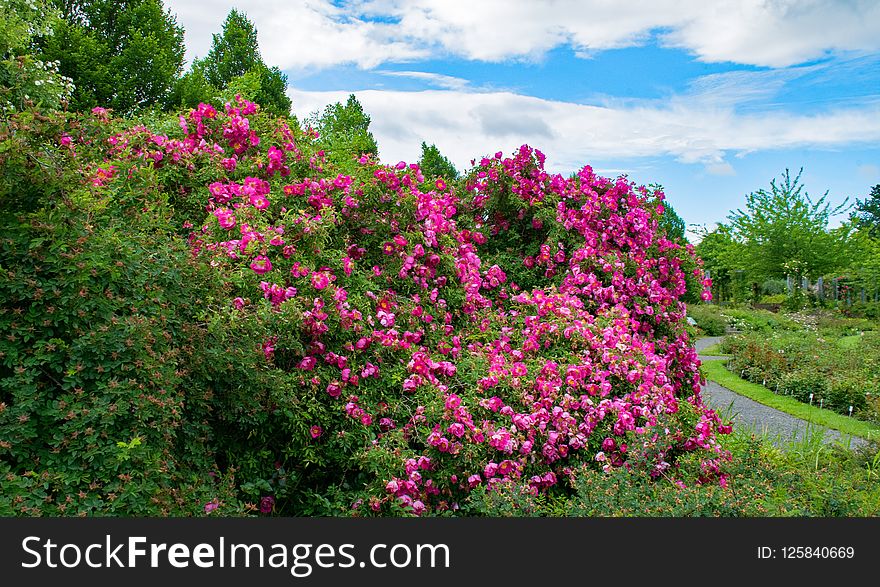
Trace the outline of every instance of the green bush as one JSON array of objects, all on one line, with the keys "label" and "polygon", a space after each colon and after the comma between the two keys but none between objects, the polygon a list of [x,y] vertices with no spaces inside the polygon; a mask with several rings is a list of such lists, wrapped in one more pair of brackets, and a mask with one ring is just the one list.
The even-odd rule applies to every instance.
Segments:
[{"label": "green bush", "polygon": [[783,304],[786,300],[788,296],[782,292],[778,294],[766,295],[761,298],[760,302],[764,304]]},{"label": "green bush", "polygon": [[874,320],[864,318],[848,317],[836,312],[829,312],[820,315],[817,322],[817,327],[819,331],[830,336],[844,336],[856,334],[877,329],[879,324]]},{"label": "green bush", "polygon": [[785,374],[780,378],[778,392],[786,395],[790,395],[802,402],[807,403],[811,402],[818,406],[821,400],[824,404],[830,393],[830,383],[826,375],[817,371],[807,370],[797,370]]},{"label": "green bush", "polygon": [[782,300],[786,297],[787,291],[787,282],[783,279],[767,279],[761,286],[761,292],[766,296],[782,296]]},{"label": "green bush", "polygon": [[753,333],[745,335],[733,336],[726,338],[722,347],[723,351],[732,355],[730,366],[732,370],[747,380],[775,387],[787,367],[786,357],[782,354],[775,351],[770,345],[766,344],[766,337],[760,334]]},{"label": "green bush", "polygon": [[693,304],[688,306],[688,315],[696,321],[697,325],[703,332],[706,336],[720,336],[725,334],[727,325],[725,318],[721,315],[720,310],[717,306],[709,305],[695,305]]},{"label": "green bush", "polygon": [[868,407],[867,394],[875,390],[863,382],[849,378],[842,377],[831,380],[824,406],[839,413],[848,414],[851,406],[853,409],[853,413],[857,414],[863,411]]},{"label": "green bush", "polygon": [[869,399],[869,394],[877,394],[880,389],[880,333],[871,331],[856,335],[845,334],[850,330],[835,322],[836,329],[826,328],[815,331],[809,330],[776,332],[768,336],[762,333],[749,333],[729,337],[724,341],[723,350],[732,355],[730,367],[735,373],[752,382],[763,384],[777,393],[790,395],[802,402],[809,402],[812,393],[814,404],[848,416],[851,405],[855,416],[875,420],[877,415]]},{"label": "green bush", "polygon": [[[199,336],[192,324],[203,300],[211,298],[206,272],[195,265],[181,244],[166,241],[157,246],[148,236],[128,233],[111,219],[84,216],[82,210],[58,208],[13,222],[6,220],[0,255],[7,277],[0,285],[3,302],[0,330],[7,333],[0,342],[0,455],[9,469],[1,483],[16,512],[38,514],[125,512],[129,514],[192,513],[214,496],[211,454],[206,442],[210,432],[201,417],[210,412],[205,398],[190,394],[185,364],[200,360]],[[37,475],[46,494],[34,503],[32,493],[18,494],[22,476]]]},{"label": "green bush", "polygon": [[856,302],[849,306],[842,305],[841,310],[849,316],[854,317],[867,319],[876,321],[880,320],[880,302]]},{"label": "green bush", "polygon": [[[238,404],[250,395],[247,388],[260,355],[253,350],[260,342],[237,332],[236,339],[221,339],[208,330],[206,317],[225,288],[210,269],[194,259],[186,242],[175,234],[167,202],[156,192],[150,169],[132,177],[127,190],[115,190],[110,199],[98,199],[82,175],[85,169],[70,164],[73,154],[55,146],[60,126],[100,144],[110,130],[94,120],[77,119],[58,113],[47,116],[26,112],[6,122],[19,131],[4,135],[4,182],[0,185],[1,265],[4,277],[0,282],[0,450],[0,515],[188,515],[203,513],[206,502],[223,503],[232,511],[239,510],[234,468],[219,470],[215,456],[219,428],[212,425],[223,403]],[[224,378],[234,360],[236,380]],[[27,147],[38,164],[16,151]],[[84,144],[77,155],[86,157],[89,147]]]},{"label": "green bush", "polygon": [[536,495],[525,486],[509,483],[489,491],[482,489],[473,493],[463,508],[468,515],[499,517],[514,516],[669,517],[722,516],[728,517],[819,516],[873,516],[880,513],[880,487],[878,473],[878,446],[856,451],[842,451],[823,444],[818,436],[794,443],[782,449],[771,445],[767,439],[743,432],[736,432],[724,440],[724,448],[731,453],[724,485],[702,486],[696,481],[674,483],[662,475],[652,478],[646,474],[617,468],[606,472],[583,468],[572,472],[573,495]]},{"label": "green bush", "polygon": [[744,331],[756,331],[765,333],[769,333],[774,331],[791,330],[799,328],[798,324],[794,322],[783,314],[778,314],[765,310],[757,309],[735,308],[725,308],[723,313],[735,330]]}]

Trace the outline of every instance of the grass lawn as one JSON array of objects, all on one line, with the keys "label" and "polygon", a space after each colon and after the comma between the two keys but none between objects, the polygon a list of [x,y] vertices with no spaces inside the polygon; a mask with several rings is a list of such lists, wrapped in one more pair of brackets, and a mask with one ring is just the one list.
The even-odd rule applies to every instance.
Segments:
[{"label": "grass lawn", "polygon": [[843,433],[868,439],[880,438],[880,426],[803,403],[789,396],[778,395],[761,385],[746,381],[729,371],[721,361],[707,361],[702,364],[701,371],[705,377],[737,393],[760,403],[774,408],[812,423],[837,430]]},{"label": "grass lawn", "polygon": [[852,335],[848,336],[845,336],[837,340],[836,343],[840,348],[849,349],[854,349],[858,347],[861,339],[861,335]]}]

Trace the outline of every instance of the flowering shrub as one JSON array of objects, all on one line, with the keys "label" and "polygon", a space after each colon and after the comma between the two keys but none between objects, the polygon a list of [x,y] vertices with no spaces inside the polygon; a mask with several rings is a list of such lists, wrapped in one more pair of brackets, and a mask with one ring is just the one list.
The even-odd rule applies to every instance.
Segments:
[{"label": "flowering shrub", "polygon": [[[179,119],[178,131],[159,134],[141,125],[119,130],[89,147],[100,152],[78,168],[93,197],[131,216],[163,202],[154,212],[173,222],[187,237],[192,258],[212,269],[218,286],[204,301],[207,348],[199,358],[216,357],[217,365],[189,365],[191,386],[208,397],[212,408],[199,416],[208,426],[218,468],[236,472],[242,496],[260,513],[338,513],[343,505],[356,515],[437,513],[461,509],[473,492],[515,487],[521,495],[572,493],[579,471],[627,469],[681,485],[726,484],[725,454],[715,436],[731,431],[701,400],[697,357],[685,331],[683,298],[690,282],[709,288],[691,248],[669,241],[657,227],[663,210],[661,193],[597,176],[588,166],[569,178],[544,171],[544,154],[525,145],[507,158],[501,153],[480,160],[461,182],[427,181],[416,164],[382,165],[368,155],[353,154],[343,174],[319,147],[317,133],[266,115],[254,104],[238,97],[221,110],[204,104]],[[219,351],[226,345],[235,358],[248,346],[246,374]],[[59,145],[58,149],[85,149],[84,134]],[[225,512],[223,499],[207,501],[205,512]],[[96,124],[108,124],[105,112],[95,112]]]},{"label": "flowering shrub", "polygon": [[320,444],[335,436],[374,474],[357,478],[366,487],[352,507],[361,512],[454,510],[474,487],[514,481],[538,492],[567,484],[577,463],[588,462],[597,468],[636,467],[649,469],[653,476],[677,477],[676,457],[683,452],[705,452],[697,480],[723,480],[715,433],[728,430],[700,400],[696,358],[682,326],[686,280],[682,267],[693,254],[658,235],[656,195],[621,180],[613,182],[595,175],[588,166],[571,180],[544,172],[542,153],[525,146],[511,157],[483,158],[458,191],[439,179],[426,192],[418,165],[381,165],[363,155],[356,176],[336,174],[316,151],[300,174],[289,173],[289,162],[302,163],[310,151],[308,133],[293,142],[284,130],[266,142],[228,138],[231,133],[252,133],[240,119],[253,108],[244,102],[210,118],[214,126],[196,130],[197,136],[224,136],[239,162],[207,187],[208,221],[191,234],[192,249],[238,285],[236,306],[243,312],[276,312],[276,325],[268,322],[263,354],[274,367],[293,374],[300,389],[322,405],[324,420],[311,423],[308,441]]}]

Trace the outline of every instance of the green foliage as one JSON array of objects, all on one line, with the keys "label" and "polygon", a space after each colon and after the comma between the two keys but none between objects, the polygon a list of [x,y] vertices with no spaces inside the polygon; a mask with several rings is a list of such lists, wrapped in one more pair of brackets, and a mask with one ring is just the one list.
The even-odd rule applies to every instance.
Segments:
[{"label": "green foliage", "polygon": [[688,306],[688,315],[694,319],[699,327],[706,336],[721,336],[725,334],[727,326],[727,321],[721,314],[721,309],[713,305],[702,305],[692,304]]},{"label": "green foliage", "polygon": [[785,316],[764,310],[739,307],[699,304],[689,304],[688,309],[688,315],[694,319],[707,336],[719,336],[724,334],[727,327],[737,331],[755,331],[767,333],[784,330],[796,330],[800,328],[798,324]]},{"label": "green foliage", "polygon": [[857,222],[859,227],[865,229],[871,237],[880,237],[880,183],[871,188],[870,194],[863,200],[857,200],[853,215]]},{"label": "green foliage", "polygon": [[873,321],[880,321],[880,303],[876,302],[856,302],[850,306],[841,309],[849,316],[859,317]]},{"label": "green foliage", "polygon": [[741,371],[733,373],[720,361],[707,361],[701,365],[700,370],[707,380],[713,381],[745,397],[808,422],[812,425],[838,430],[844,435],[876,440],[880,437],[880,426],[872,422],[849,417],[817,406],[802,402],[790,396],[775,393],[775,388],[769,389],[760,382],[753,383],[740,377]]},{"label": "green foliage", "polygon": [[259,50],[256,28],[243,12],[233,9],[228,14],[225,20],[220,34],[214,34],[212,46],[203,63],[205,75],[209,83],[222,89],[234,78],[243,75],[262,62]]},{"label": "green foliage", "polygon": [[75,86],[70,106],[77,110],[86,110],[96,106],[111,108],[120,113],[130,113],[143,108],[164,103],[182,68],[184,54],[183,31],[172,14],[164,9],[161,0],[127,0],[123,1],[97,0],[57,1],[64,19],[53,34],[42,42],[42,60],[59,61],[61,73],[71,78]]},{"label": "green foliage", "polygon": [[806,330],[753,334],[727,338],[724,345],[725,350],[733,355],[730,368],[749,381],[761,383],[780,394],[790,396],[805,403],[811,402],[846,416],[851,405],[854,415],[876,420],[877,416],[871,398],[880,394],[880,335],[876,332],[866,332],[860,335],[846,335],[850,330],[841,328],[830,330],[826,321],[821,332]]},{"label": "green foliage", "polygon": [[787,283],[785,279],[773,278],[765,280],[761,287],[762,293],[766,295],[774,295],[785,294],[787,291]]},{"label": "green foliage", "polygon": [[663,204],[664,209],[658,220],[658,224],[668,239],[677,242],[686,242],[686,226],[684,221],[677,213],[667,199]]},{"label": "green foliage", "polygon": [[695,248],[696,253],[704,261],[704,268],[711,276],[713,297],[717,300],[728,300],[743,301],[746,296],[745,282],[742,278],[743,270],[740,252],[741,244],[734,239],[730,225],[720,223],[713,231],[702,229],[701,239]]},{"label": "green foliage", "polygon": [[787,292],[780,280],[788,276],[794,279],[795,287],[791,298],[784,301],[787,308],[793,310],[821,304],[821,300],[800,288],[801,278],[805,277],[815,282],[817,278],[842,270],[852,271],[855,283],[867,284],[871,292],[880,273],[880,248],[868,236],[867,231],[855,231],[856,219],[833,229],[829,228],[830,218],[847,210],[847,202],[833,208],[827,201],[827,192],[816,201],[812,200],[800,182],[800,173],[792,179],[787,169],[779,181],[772,179],[769,190],[762,189],[747,195],[745,209],[739,209],[728,216],[728,223],[721,223],[713,231],[703,230],[702,239],[696,248],[712,278],[714,298],[719,301],[730,300],[736,302],[759,301],[762,295],[779,295]]},{"label": "green foliage", "polygon": [[24,0],[0,0],[0,111],[6,116],[36,104],[49,109],[59,108],[70,95],[73,89],[70,80],[59,73],[57,62],[48,62],[34,56],[37,40],[50,37],[60,21],[59,13],[47,3]]},{"label": "green foliage", "polygon": [[372,134],[369,130],[370,116],[366,114],[357,98],[351,94],[344,105],[340,103],[328,105],[321,114],[315,113],[309,120],[310,126],[319,133],[319,145],[326,153],[329,160],[342,169],[349,169],[353,167],[355,159],[363,155],[378,157],[378,146]]},{"label": "green foliage", "polygon": [[439,178],[449,181],[458,179],[459,173],[455,166],[448,158],[444,156],[434,144],[428,145],[424,140],[421,144],[421,154],[418,163],[424,176],[427,181],[432,181]]},{"label": "green foliage", "polygon": [[854,289],[865,289],[869,300],[880,294],[880,253],[880,236],[877,232],[877,227],[871,224],[863,218],[854,218],[859,228],[852,236],[849,244],[850,248],[849,255],[851,262],[847,268],[846,284]]},{"label": "green foliage", "polygon": [[478,490],[470,496],[464,510],[467,515],[498,517],[520,516],[609,517],[787,517],[872,516],[880,513],[880,485],[876,484],[879,458],[876,445],[860,451],[846,451],[823,444],[817,434],[783,448],[773,446],[768,439],[740,430],[725,438],[724,448],[730,451],[729,472],[724,485],[707,486],[696,483],[674,483],[662,476],[654,479],[642,473],[617,468],[606,472],[583,468],[572,473],[573,495],[535,496],[525,487],[510,483],[500,485],[492,491]]},{"label": "green foliage", "polygon": [[189,71],[185,72],[175,83],[166,101],[167,109],[181,108],[185,109],[197,107],[199,103],[205,103],[219,105],[219,97],[220,91],[209,82],[205,72],[204,61],[196,60]]},{"label": "green foliage", "polygon": [[727,319],[728,323],[734,330],[743,331],[755,331],[767,333],[784,330],[798,330],[800,325],[783,314],[770,312],[766,310],[736,307],[725,307],[722,311],[723,316]]},{"label": "green foliage", "polygon": [[[213,446],[213,393],[232,385],[221,378],[227,364],[216,357],[222,353],[234,355],[244,369],[235,385],[248,384],[247,369],[260,356],[252,350],[258,342],[243,336],[221,342],[205,328],[204,315],[222,288],[210,271],[196,261],[168,223],[167,205],[150,170],[132,167],[128,187],[98,197],[84,174],[91,171],[74,163],[90,154],[84,143],[76,154],[56,143],[60,129],[100,145],[113,129],[92,117],[81,119],[60,112],[46,116],[28,110],[10,118],[0,128],[5,183],[0,191],[0,269],[5,277],[0,283],[0,421],[0,490],[6,498],[0,506],[0,515],[122,514],[127,515],[188,515],[202,512],[204,504],[215,499],[237,511],[233,468],[218,475]],[[29,186],[27,203],[18,202],[21,186]],[[25,147],[36,153],[36,161],[17,152]]]},{"label": "green foliage", "polygon": [[746,196],[746,210],[740,209],[729,215],[731,234],[742,246],[738,252],[752,279],[780,278],[786,275],[818,277],[847,264],[841,256],[848,229],[828,230],[829,219],[846,208],[846,203],[833,208],[826,202],[827,192],[814,203],[800,183],[800,173],[793,179],[786,169],[780,183],[772,179],[769,191],[761,189]]},{"label": "green foliage", "polygon": [[243,12],[232,8],[224,22],[221,33],[213,35],[212,47],[206,57],[195,61],[190,70],[179,79],[169,101],[172,106],[196,107],[199,102],[216,103],[219,94],[231,87],[242,86],[248,90],[242,96],[258,103],[269,112],[281,116],[289,116],[292,104],[286,93],[288,77],[276,67],[269,67],[264,63],[260,54],[256,28]]},{"label": "green foliage", "polygon": [[263,63],[250,71],[256,71],[260,78],[260,90],[254,95],[254,101],[260,104],[270,112],[279,116],[290,116],[292,106],[292,102],[286,92],[287,88],[287,77],[278,67],[274,66],[270,68]]},{"label": "green foliage", "polygon": [[760,304],[772,304],[782,306],[787,300],[789,296],[783,293],[765,295],[760,298]]}]

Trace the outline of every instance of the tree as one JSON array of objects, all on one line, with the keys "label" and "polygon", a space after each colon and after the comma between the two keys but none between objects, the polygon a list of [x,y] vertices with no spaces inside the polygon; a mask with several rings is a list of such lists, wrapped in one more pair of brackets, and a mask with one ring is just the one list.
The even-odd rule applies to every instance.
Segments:
[{"label": "tree", "polygon": [[259,50],[256,28],[243,12],[233,9],[227,15],[220,34],[214,34],[212,46],[203,63],[205,75],[209,83],[220,89],[225,88],[234,77],[241,76],[262,62]]},{"label": "tree", "polygon": [[38,104],[48,109],[58,108],[70,95],[72,88],[70,81],[59,74],[57,63],[44,61],[34,56],[37,41],[51,36],[61,20],[57,11],[45,1],[38,2],[23,0],[0,0],[0,112],[7,114],[24,109],[29,104]]},{"label": "tree", "polygon": [[202,61],[195,61],[190,69],[179,78],[173,87],[166,102],[166,109],[173,109],[178,107],[187,108],[196,108],[200,102],[209,103],[218,102],[219,90],[208,81]]},{"label": "tree", "polygon": [[271,67],[261,64],[251,70],[259,76],[260,86],[253,99],[271,113],[281,116],[290,116],[292,103],[286,92],[288,83],[286,75],[276,66]]},{"label": "tree", "polygon": [[741,260],[748,269],[750,279],[757,281],[789,275],[817,277],[847,264],[840,254],[848,234],[848,229],[828,230],[829,219],[847,208],[847,202],[833,208],[826,202],[828,191],[814,203],[800,183],[801,170],[793,180],[786,169],[779,182],[772,180],[769,191],[761,189],[746,196],[746,210],[739,209],[728,216],[733,237],[742,244]]},{"label": "tree", "polygon": [[184,57],[183,31],[172,14],[164,9],[161,0],[55,0],[64,18],[54,35],[43,41],[43,60],[60,62],[60,73],[73,79],[75,86],[71,102],[73,109],[82,110],[97,106],[110,107],[121,113],[130,113],[138,109],[163,103],[181,71]]},{"label": "tree", "polygon": [[433,180],[439,178],[450,180],[458,179],[459,175],[458,171],[454,165],[448,158],[444,156],[434,144],[428,145],[424,140],[421,144],[421,155],[418,163],[423,174],[426,180]]},{"label": "tree", "polygon": [[[686,239],[686,226],[684,221],[677,213],[668,201],[669,200],[663,200],[663,212],[658,221],[660,230],[666,234],[667,239],[677,242],[684,242]],[[658,185],[657,189],[662,189]]]},{"label": "tree", "polygon": [[702,238],[695,248],[696,253],[703,261],[705,271],[710,275],[712,282],[713,296],[718,300],[737,298],[743,293],[736,287],[742,285],[738,276],[743,275],[742,256],[741,252],[742,244],[735,240],[731,232],[731,227],[723,223],[719,223],[714,229],[710,231],[704,227],[695,232]]},{"label": "tree", "polygon": [[853,217],[859,227],[867,230],[870,236],[875,237],[880,237],[880,183],[872,188],[869,196],[863,200],[857,200]]},{"label": "tree", "polygon": [[352,162],[356,158],[364,154],[378,156],[378,146],[372,134],[369,130],[370,116],[365,113],[362,106],[352,93],[344,106],[339,102],[327,106],[321,115],[315,114],[310,121],[314,129],[318,131],[320,143],[333,163],[344,167]]},{"label": "tree", "polygon": [[264,63],[260,54],[256,28],[244,13],[232,8],[224,22],[221,33],[213,35],[212,47],[205,58],[194,62],[192,68],[178,82],[171,97],[171,105],[193,107],[200,102],[211,102],[236,79],[247,75],[251,76],[247,84],[253,95],[245,96],[261,105],[264,109],[277,115],[289,116],[292,104],[286,93],[287,77],[276,67],[269,67]]}]

